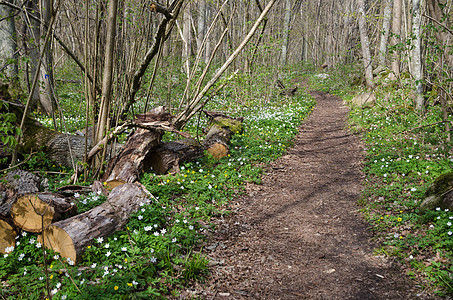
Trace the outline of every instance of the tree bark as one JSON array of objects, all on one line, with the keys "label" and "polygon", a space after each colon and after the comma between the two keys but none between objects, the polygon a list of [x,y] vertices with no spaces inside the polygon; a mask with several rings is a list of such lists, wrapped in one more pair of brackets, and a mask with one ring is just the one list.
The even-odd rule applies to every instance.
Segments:
[{"label": "tree bark", "polygon": [[369,89],[374,88],[372,64],[367,31],[366,24],[365,5],[364,0],[358,0],[358,7],[359,13],[358,17],[360,34],[361,43],[362,47],[363,63],[364,64],[366,84]]},{"label": "tree bark", "polygon": [[[54,88],[53,81],[54,83],[53,68],[53,56],[51,43],[45,43],[45,34],[41,38],[41,50],[44,54],[42,64],[40,68],[38,89],[40,102],[45,111],[46,115],[51,116],[55,120],[54,116],[56,109],[56,101],[54,95]],[[53,12],[53,1],[49,0],[40,0],[41,24],[41,34],[46,32],[51,21],[52,16]],[[57,123],[54,123],[55,128]]]},{"label": "tree bark", "polygon": [[189,1],[186,6],[183,17],[183,42],[182,57],[185,68],[186,73],[188,78],[190,77],[190,67],[191,45],[191,11],[191,5]]},{"label": "tree bark", "polygon": [[115,43],[116,23],[118,0],[109,1],[107,25],[106,48],[102,85],[102,94],[96,130],[95,141],[96,144],[101,141],[108,129],[108,120],[110,113],[110,108],[112,85]]},{"label": "tree bark", "polygon": [[[198,30],[196,43],[197,41],[197,52],[200,52],[202,47],[202,43],[205,35],[206,27],[206,4],[207,6],[206,0],[200,0],[198,3],[198,11],[197,28]],[[205,57],[204,56],[201,52],[201,57]]]},{"label": "tree bark", "polygon": [[[16,38],[16,30],[12,8],[6,5],[0,4],[0,19],[2,19],[0,22],[0,74],[3,68],[7,69],[6,70],[6,75],[12,80],[16,80],[18,75],[18,69],[17,62],[10,61],[11,59],[16,60],[17,58],[16,51],[17,47]],[[8,2],[12,2],[11,0]]]},{"label": "tree bark", "polygon": [[[85,137],[81,136],[60,133],[47,128],[37,121],[27,116],[24,123],[23,134],[20,145],[18,147],[18,152],[25,155],[35,151],[41,150],[45,152],[48,159],[60,165],[67,167],[73,167],[72,157],[75,162],[82,161],[85,153]],[[24,112],[24,108],[14,103],[9,103],[9,112],[13,112],[16,116],[16,120],[20,120]],[[88,142],[90,148],[92,142],[89,137]],[[67,154],[72,153],[73,157]],[[1,108],[0,112],[4,112]]]},{"label": "tree bark", "polygon": [[281,59],[282,66],[286,66],[287,60],[287,56],[289,41],[290,24],[291,16],[291,0],[286,0],[285,9],[284,21],[283,26],[283,37],[281,55]]},{"label": "tree bark", "polygon": [[[400,42],[401,27],[402,9],[402,0],[394,0],[393,11],[392,34],[391,43],[392,47],[398,47],[398,43]],[[391,65],[392,70],[397,78],[400,74],[400,57],[398,49],[393,49],[393,57]]]},{"label": "tree bark", "polygon": [[242,123],[242,119],[237,119],[221,114],[213,112],[204,112],[210,120],[210,127],[208,132],[203,142],[203,146],[212,157],[219,159],[228,155],[229,151],[229,143],[233,134],[240,133],[243,131]]},{"label": "tree bark", "polygon": [[391,17],[392,7],[393,5],[392,0],[384,0],[384,7],[383,18],[380,43],[379,50],[379,66],[384,68],[385,64],[386,54],[387,50],[387,46],[390,30]]},{"label": "tree bark", "polygon": [[179,168],[180,164],[187,161],[191,161],[202,156],[203,154],[203,148],[195,139],[189,138],[160,144],[149,153],[148,158],[145,162],[145,170],[149,169],[157,174],[165,174],[168,172],[175,173],[179,172]]},{"label": "tree bark", "polygon": [[64,220],[54,223],[45,229],[38,239],[46,247],[60,253],[62,257],[71,259],[75,263],[87,247],[92,244],[94,239],[101,237],[106,237],[123,228],[129,219],[130,215],[139,209],[141,203],[149,203],[150,195],[148,191],[139,183],[128,183],[114,188],[104,203],[86,212]]},{"label": "tree bark", "polygon": [[413,48],[411,52],[412,75],[415,81],[415,89],[416,95],[415,104],[417,110],[422,112],[424,109],[424,100],[423,77],[422,63],[421,40],[421,0],[413,0],[413,13],[412,32],[414,37],[413,42]]},{"label": "tree bark", "polygon": [[[157,147],[163,134],[163,130],[153,129],[145,129],[139,128],[131,135],[130,135],[118,156],[110,160],[107,170],[103,177],[103,181],[117,180],[121,180],[125,182],[131,183],[136,181],[143,170],[152,149]],[[165,121],[171,118],[170,114],[162,107],[158,107],[147,113],[142,115],[138,115],[139,119],[136,121],[144,123],[155,121]]]}]

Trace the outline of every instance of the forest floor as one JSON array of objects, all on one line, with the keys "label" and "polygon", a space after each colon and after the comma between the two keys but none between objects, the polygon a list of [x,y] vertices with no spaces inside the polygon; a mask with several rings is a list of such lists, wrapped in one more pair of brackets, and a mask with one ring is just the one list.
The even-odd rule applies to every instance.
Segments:
[{"label": "forest floor", "polygon": [[362,217],[357,202],[361,194],[364,176],[361,171],[364,150],[360,140],[346,129],[347,108],[339,97],[319,92],[311,92],[317,103],[311,115],[301,127],[292,149],[285,155],[267,167],[261,185],[248,184],[246,195],[232,202],[233,214],[225,219],[216,220],[218,226],[205,249],[210,259],[210,275],[207,281],[193,291],[204,299],[424,299],[428,297],[419,293],[416,287],[392,259],[373,254],[376,246],[371,240],[372,234]]}]

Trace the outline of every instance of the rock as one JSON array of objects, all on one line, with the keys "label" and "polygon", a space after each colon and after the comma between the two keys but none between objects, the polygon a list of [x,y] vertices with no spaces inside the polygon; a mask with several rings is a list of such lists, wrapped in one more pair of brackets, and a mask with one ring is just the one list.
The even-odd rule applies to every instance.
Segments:
[{"label": "rock", "polygon": [[453,171],[439,176],[428,189],[425,194],[425,198],[420,205],[420,212],[425,213],[426,211],[434,209],[438,207],[442,209],[453,209]]},{"label": "rock", "polygon": [[352,104],[361,108],[365,108],[367,107],[369,108],[374,106],[376,102],[376,96],[374,92],[365,92],[354,97],[351,101]]}]

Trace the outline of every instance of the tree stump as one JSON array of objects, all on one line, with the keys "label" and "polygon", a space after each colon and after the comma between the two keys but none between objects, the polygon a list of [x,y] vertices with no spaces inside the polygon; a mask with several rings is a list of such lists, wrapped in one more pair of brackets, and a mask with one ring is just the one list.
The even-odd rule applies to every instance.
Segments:
[{"label": "tree stump", "polygon": [[37,239],[42,243],[44,235],[44,245],[60,253],[62,257],[68,258],[75,262],[79,259],[84,250],[98,237],[106,237],[125,226],[129,218],[130,214],[138,210],[141,203],[149,203],[150,195],[148,191],[139,183],[127,183],[113,189],[110,194],[106,202],[86,212],[52,224],[44,230],[42,235]]}]

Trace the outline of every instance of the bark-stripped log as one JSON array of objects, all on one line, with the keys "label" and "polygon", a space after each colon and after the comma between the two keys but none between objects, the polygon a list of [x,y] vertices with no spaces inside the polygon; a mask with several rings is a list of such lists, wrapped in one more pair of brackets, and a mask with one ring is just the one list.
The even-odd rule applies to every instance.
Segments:
[{"label": "bark-stripped log", "polygon": [[[106,202],[84,213],[75,216],[52,224],[43,232],[44,238],[45,246],[58,252],[64,257],[76,262],[85,249],[98,237],[106,237],[125,226],[129,218],[130,214],[138,210],[141,203],[148,203],[151,195],[140,183],[127,183],[112,190]],[[42,242],[42,235],[37,239]]]},{"label": "bark-stripped log", "polygon": [[203,142],[203,146],[215,159],[219,159],[229,154],[229,147],[228,145],[232,135],[243,131],[242,123],[242,119],[236,119],[225,115],[220,113],[212,112],[205,112],[205,113],[211,121],[210,124],[210,128]]},{"label": "bark-stripped log", "polygon": [[175,173],[179,172],[179,165],[184,162],[193,160],[202,156],[203,154],[203,148],[195,139],[189,138],[160,144],[149,154],[149,158],[145,162],[145,170],[150,170],[158,174],[165,174],[168,172]]}]

